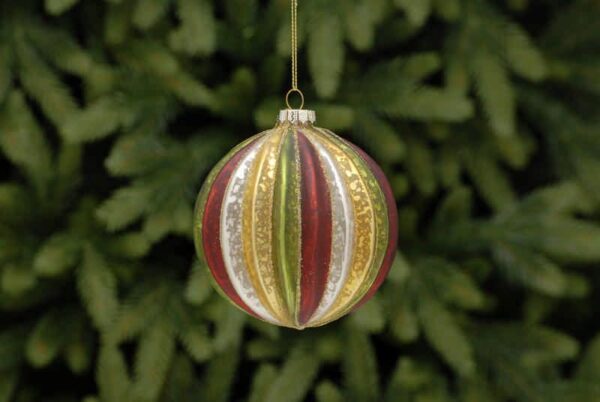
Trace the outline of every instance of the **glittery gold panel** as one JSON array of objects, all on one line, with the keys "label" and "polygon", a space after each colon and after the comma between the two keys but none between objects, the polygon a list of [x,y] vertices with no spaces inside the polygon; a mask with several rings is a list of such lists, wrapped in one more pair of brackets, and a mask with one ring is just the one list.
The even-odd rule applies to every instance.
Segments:
[{"label": "glittery gold panel", "polygon": [[342,139],[330,131],[321,129],[317,129],[326,135],[338,145],[342,150],[353,162],[357,168],[363,182],[367,187],[375,219],[375,247],[371,261],[358,289],[345,307],[335,315],[329,315],[329,321],[334,320],[348,313],[352,308],[366,293],[374,282],[381,267],[387,249],[389,236],[389,227],[387,206],[384,194],[377,180],[364,160]]},{"label": "glittery gold panel", "polygon": [[323,144],[336,161],[344,175],[345,185],[349,188],[354,212],[354,251],[350,271],[343,288],[330,309],[324,316],[315,322],[311,322],[310,325],[321,325],[337,317],[356,299],[356,295],[368,273],[374,257],[376,238],[375,210],[370,195],[369,189],[363,179],[363,174],[358,170],[363,167],[355,161],[341,148],[337,142],[329,136],[315,130],[306,131],[312,140]]},{"label": "glittery gold panel", "polygon": [[285,131],[278,127],[268,134],[264,144],[258,154],[248,179],[249,184],[244,196],[243,217],[243,242],[245,261],[252,281],[259,298],[265,307],[280,321],[281,325],[292,326],[293,322],[284,302],[279,275],[275,270],[272,252],[273,235],[272,231],[273,201],[278,159]]},{"label": "glittery gold panel", "polygon": [[297,139],[293,127],[289,125],[281,129],[285,132],[277,167],[275,186],[273,214],[273,256],[277,269],[285,303],[288,310],[294,321],[294,325],[298,326],[299,297],[300,298],[298,286],[300,274],[300,230],[301,226],[300,215],[300,186]]}]

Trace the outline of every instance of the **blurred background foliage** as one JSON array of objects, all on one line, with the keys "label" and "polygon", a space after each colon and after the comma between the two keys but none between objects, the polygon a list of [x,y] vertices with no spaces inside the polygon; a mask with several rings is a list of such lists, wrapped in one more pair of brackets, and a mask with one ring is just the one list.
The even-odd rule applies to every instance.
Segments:
[{"label": "blurred background foliage", "polygon": [[301,85],[309,107],[316,109],[319,122],[365,148],[383,167],[391,181],[400,212],[400,249],[390,276],[378,295],[358,312],[327,327],[299,332],[266,325],[239,313],[211,290],[206,269],[195,260],[191,238],[191,212],[196,193],[207,171],[232,145],[273,124],[289,81],[289,3],[284,0],[4,0],[0,2],[0,401],[204,402],[446,402],[591,402],[600,400],[600,23],[599,0],[300,0]]}]

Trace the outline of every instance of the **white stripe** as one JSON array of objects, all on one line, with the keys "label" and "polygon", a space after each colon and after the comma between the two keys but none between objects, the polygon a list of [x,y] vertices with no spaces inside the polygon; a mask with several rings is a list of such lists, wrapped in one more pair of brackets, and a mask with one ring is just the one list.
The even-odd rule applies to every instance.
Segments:
[{"label": "white stripe", "polygon": [[354,228],[353,209],[346,184],[333,158],[324,146],[317,141],[311,141],[318,151],[324,166],[324,170],[329,182],[335,184],[330,189],[332,205],[332,252],[329,273],[325,290],[319,305],[307,325],[317,321],[328,313],[344,286],[350,270],[352,255],[352,247],[354,239]]},{"label": "white stripe", "polygon": [[265,139],[259,139],[242,159],[232,175],[227,187],[222,205],[220,226],[221,230],[221,236],[220,240],[223,257],[227,273],[236,291],[242,300],[259,316],[269,322],[280,325],[277,319],[273,317],[260,301],[249,277],[243,254],[242,233],[242,213],[243,197],[252,165]]}]

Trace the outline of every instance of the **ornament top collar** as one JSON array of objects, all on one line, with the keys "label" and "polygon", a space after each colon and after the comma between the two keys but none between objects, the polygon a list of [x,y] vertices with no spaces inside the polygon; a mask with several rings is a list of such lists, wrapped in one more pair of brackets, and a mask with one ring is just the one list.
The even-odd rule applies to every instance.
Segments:
[{"label": "ornament top collar", "polygon": [[299,109],[284,109],[280,110],[278,118],[278,123],[282,123],[289,122],[293,124],[308,124],[306,123],[314,124],[316,120],[316,115],[315,111],[311,110]]}]

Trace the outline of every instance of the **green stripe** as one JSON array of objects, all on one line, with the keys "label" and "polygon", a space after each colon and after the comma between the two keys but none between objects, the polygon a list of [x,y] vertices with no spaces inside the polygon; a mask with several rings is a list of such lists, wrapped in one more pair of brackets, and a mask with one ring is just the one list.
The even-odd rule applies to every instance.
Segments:
[{"label": "green stripe", "polygon": [[279,273],[280,287],[283,292],[283,297],[291,316],[296,320],[299,307],[297,302],[299,298],[298,289],[300,267],[300,185],[298,167],[298,149],[296,137],[292,127],[285,132],[278,164],[274,198],[273,215],[273,252],[275,266]]}]

